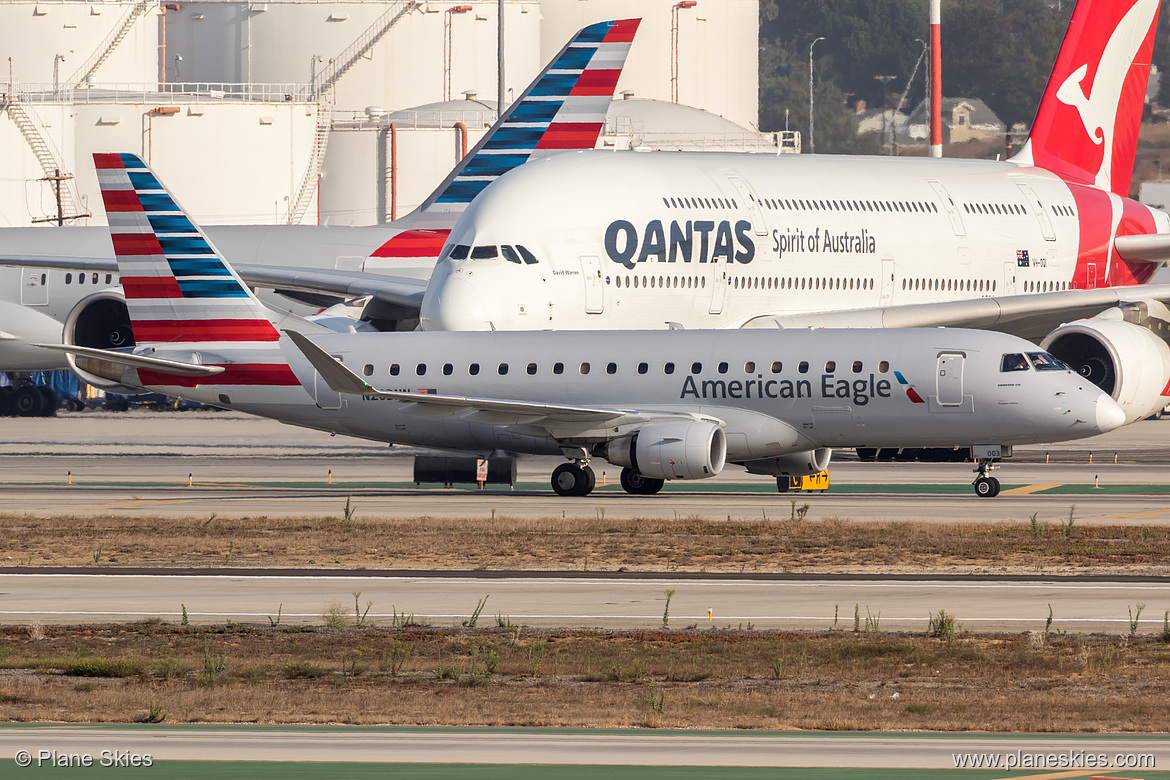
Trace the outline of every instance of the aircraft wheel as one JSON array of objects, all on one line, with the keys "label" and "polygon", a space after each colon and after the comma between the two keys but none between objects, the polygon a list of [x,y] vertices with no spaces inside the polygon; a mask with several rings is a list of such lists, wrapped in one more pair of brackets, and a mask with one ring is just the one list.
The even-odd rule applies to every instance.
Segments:
[{"label": "aircraft wheel", "polygon": [[620,483],[623,489],[628,493],[638,495],[643,493],[644,488],[647,478],[632,468],[624,467],[620,474]]},{"label": "aircraft wheel", "polygon": [[586,464],[581,470],[584,477],[584,481],[576,495],[585,496],[592,492],[596,484],[596,480],[595,473],[591,467]]},{"label": "aircraft wheel", "polygon": [[15,415],[14,398],[14,389],[10,386],[0,387],[0,416],[10,416]]},{"label": "aircraft wheel", "polygon": [[777,491],[780,493],[787,493],[790,489],[790,479],[786,476],[780,476],[776,478]]},{"label": "aircraft wheel", "polygon": [[584,496],[592,489],[591,470],[586,475],[586,470],[573,463],[566,463],[556,468],[552,475],[551,482],[554,492],[561,496]]},{"label": "aircraft wheel", "polygon": [[40,416],[46,404],[46,400],[35,385],[25,385],[16,389],[13,398],[15,412],[18,416],[25,417]]},{"label": "aircraft wheel", "polygon": [[652,495],[656,494],[661,490],[665,483],[665,479],[651,478],[644,477],[645,483],[642,492],[643,495]]},{"label": "aircraft wheel", "polygon": [[39,416],[49,417],[55,416],[59,407],[60,401],[59,395],[51,388],[47,386],[38,386],[38,391],[41,395],[43,399],[43,405]]},{"label": "aircraft wheel", "polygon": [[860,447],[856,449],[856,454],[859,460],[866,462],[870,462],[875,460],[877,455],[877,448],[860,448]]},{"label": "aircraft wheel", "polygon": [[974,485],[976,495],[980,497],[994,497],[999,494],[1000,486],[998,479],[991,477],[985,477],[981,476],[975,480]]}]

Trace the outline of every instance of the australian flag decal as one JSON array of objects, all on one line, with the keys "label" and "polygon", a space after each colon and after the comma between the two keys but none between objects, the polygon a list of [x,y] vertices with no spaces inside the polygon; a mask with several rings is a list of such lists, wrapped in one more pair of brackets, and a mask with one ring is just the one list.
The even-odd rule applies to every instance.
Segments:
[{"label": "australian flag decal", "polygon": [[1017,267],[1030,267],[1029,250],[1018,250],[1016,254],[1017,258]]}]

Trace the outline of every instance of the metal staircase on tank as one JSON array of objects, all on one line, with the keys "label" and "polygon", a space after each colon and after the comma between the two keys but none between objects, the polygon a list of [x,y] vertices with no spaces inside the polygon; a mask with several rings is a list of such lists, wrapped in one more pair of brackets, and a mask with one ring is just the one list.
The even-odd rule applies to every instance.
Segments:
[{"label": "metal staircase on tank", "polygon": [[386,33],[404,17],[423,4],[415,0],[401,0],[392,4],[340,54],[330,60],[329,66],[315,76],[310,87],[317,100],[318,107],[317,128],[309,163],[288,212],[287,219],[288,224],[299,224],[307,212],[318,184],[330,136],[333,88],[340,79],[384,37]]},{"label": "metal staircase on tank", "polygon": [[79,210],[77,204],[79,199],[75,191],[74,180],[66,171],[59,157],[46,137],[41,131],[41,125],[31,110],[24,105],[15,94],[8,95],[6,108],[9,115],[20,130],[36,157],[47,179],[59,181],[60,212],[58,216],[63,221],[89,216]]},{"label": "metal staircase on tank", "polygon": [[158,1],[142,0],[130,8],[122,21],[95,50],[86,62],[78,69],[67,83],[71,84],[76,88],[84,87],[89,77],[94,74],[116,49],[125,38],[133,27],[137,20],[152,9],[158,7]]}]

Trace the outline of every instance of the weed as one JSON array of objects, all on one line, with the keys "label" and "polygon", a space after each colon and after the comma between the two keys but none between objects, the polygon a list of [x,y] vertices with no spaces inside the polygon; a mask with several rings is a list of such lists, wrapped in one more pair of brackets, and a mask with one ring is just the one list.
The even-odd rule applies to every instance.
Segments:
[{"label": "weed", "polygon": [[1028,632],[1030,644],[1033,650],[1039,650],[1043,648],[1045,644],[1046,633],[1044,632],[1032,630]]},{"label": "weed", "polygon": [[770,664],[774,679],[784,679],[791,670],[796,678],[802,678],[807,657],[804,653],[800,653],[790,657],[784,654],[779,655],[772,658]]},{"label": "weed", "polygon": [[477,605],[468,620],[461,621],[464,628],[476,628],[480,614],[491,594],[489,594],[478,601]]},{"label": "weed", "polygon": [[84,693],[91,692],[98,689],[99,685],[93,682],[85,681],[87,682],[78,682],[71,687],[75,691]]},{"label": "weed", "polygon": [[664,709],[665,693],[651,680],[648,685],[647,690],[643,692],[642,697],[643,705],[649,710],[658,714],[662,714]]},{"label": "weed", "polygon": [[925,703],[908,703],[904,706],[906,711],[912,714],[928,715],[935,709],[933,705]]},{"label": "weed", "polygon": [[204,523],[204,527],[209,526],[216,518],[218,516],[216,512],[212,512],[208,520]]},{"label": "weed", "polygon": [[461,670],[458,664],[454,663],[450,664],[444,664],[442,660],[442,653],[440,652],[438,664],[434,671],[438,679],[442,680],[446,679],[457,680],[461,677]]},{"label": "weed", "polygon": [[347,495],[346,502],[343,511],[345,525],[351,525],[353,521],[356,512],[356,508],[352,506],[352,495]]},{"label": "weed", "polygon": [[408,645],[398,642],[392,642],[389,650],[383,652],[381,666],[381,671],[388,672],[393,676],[398,676],[405,662],[412,652],[412,648]]},{"label": "weed", "polygon": [[1166,642],[1170,642],[1170,610],[1166,610],[1164,613],[1164,623],[1160,638]]},{"label": "weed", "polygon": [[189,621],[187,609],[185,604],[181,604],[182,615],[181,620],[181,625],[185,626],[189,625]]},{"label": "weed", "polygon": [[668,589],[664,591],[666,599],[662,622],[664,628],[668,627],[669,617],[669,609],[672,598],[675,593],[675,589]]},{"label": "weed", "polygon": [[155,670],[155,674],[159,677],[165,680],[177,679],[185,676],[189,670],[177,658],[171,657],[167,657],[160,660],[156,665]]},{"label": "weed", "polygon": [[271,616],[267,616],[270,622],[270,626],[278,626],[281,621],[283,604],[281,603],[278,607],[278,613],[275,619]]},{"label": "weed", "polygon": [[95,564],[99,563],[101,559],[103,549],[100,545],[93,554],[93,560]]},{"label": "weed", "polygon": [[354,597],[355,607],[355,621],[356,625],[363,625],[365,620],[372,605],[372,600],[367,600],[364,613],[360,608],[359,601],[361,593],[360,591],[355,591],[351,593]]},{"label": "weed", "polygon": [[323,623],[328,627],[338,629],[348,627],[351,623],[347,609],[344,605],[337,601],[332,601],[325,609],[321,616]]},{"label": "weed", "polygon": [[1039,539],[1042,534],[1042,530],[1037,518],[1038,516],[1038,512],[1034,512],[1030,517],[1031,530],[1033,538]]},{"label": "weed", "polygon": [[324,668],[316,664],[305,662],[289,663],[283,667],[282,672],[285,677],[291,679],[319,679],[329,674]]},{"label": "weed", "polygon": [[853,633],[860,633],[860,621],[859,604],[855,603]]},{"label": "weed", "polygon": [[500,656],[498,651],[494,645],[488,644],[480,647],[479,650],[482,657],[485,669],[488,675],[494,674],[500,660]]},{"label": "weed", "polygon": [[955,617],[944,610],[940,609],[937,614],[931,614],[928,623],[928,635],[937,638],[941,638],[948,642],[953,642],[955,635]]},{"label": "weed", "polygon": [[1127,608],[1129,612],[1129,636],[1131,637],[1137,634],[1141,612],[1143,611],[1146,605],[1139,602],[1132,608]]},{"label": "weed", "polygon": [[1062,524],[1061,530],[1063,538],[1067,540],[1072,536],[1074,524],[1074,516],[1076,504],[1070,505],[1067,522]]},{"label": "weed", "polygon": [[1053,609],[1050,602],[1048,605],[1048,616],[1046,621],[1045,630],[1045,634],[1050,633],[1053,620]]},{"label": "weed", "polygon": [[796,508],[796,519],[801,520],[805,519],[810,508],[810,505],[806,503],[800,507]]},{"label": "weed", "polygon": [[835,604],[834,613],[834,619],[833,623],[832,630],[836,630],[838,625],[839,611],[839,604]]},{"label": "weed", "polygon": [[645,662],[641,659],[635,659],[628,665],[616,660],[612,662],[611,675],[611,679],[620,682],[637,682],[643,679],[646,675],[646,667]]},{"label": "weed", "polygon": [[64,674],[72,676],[91,677],[109,677],[122,678],[140,675],[141,670],[140,666],[133,662],[120,659],[96,658],[79,658],[63,662],[61,666]]},{"label": "weed", "polygon": [[203,668],[209,678],[214,679],[219,677],[225,672],[226,666],[226,656],[212,653],[208,640],[204,638],[202,657]]},{"label": "weed", "polygon": [[45,635],[44,627],[38,620],[34,620],[27,630],[30,640],[35,641],[39,641],[44,639]]},{"label": "weed", "polygon": [[140,723],[155,724],[163,722],[167,714],[163,711],[160,703],[153,700],[148,703],[148,711],[144,714],[134,718],[134,722]]},{"label": "weed", "polygon": [[497,627],[502,628],[510,628],[513,626],[509,616],[505,616],[498,612],[496,616],[495,616]]},{"label": "weed", "polygon": [[880,611],[875,615],[871,613],[869,608],[867,605],[867,614],[865,624],[865,628],[866,632],[870,632],[876,635],[880,633],[880,619],[881,613]]},{"label": "weed", "polygon": [[229,541],[229,546],[228,550],[225,554],[224,559],[224,564],[230,564],[232,558],[234,554],[234,541]]},{"label": "weed", "polygon": [[403,613],[398,613],[395,605],[392,605],[392,627],[397,628],[405,628],[409,626],[418,625],[414,613],[406,613],[404,609]]},{"label": "weed", "polygon": [[539,676],[544,657],[547,644],[547,640],[535,640],[528,643],[527,650],[527,657],[530,676],[535,677]]},{"label": "weed", "polygon": [[369,670],[369,666],[364,660],[364,652],[360,649],[349,651],[343,651],[340,658],[341,662],[341,670],[343,680],[353,677],[357,677],[363,674]]}]

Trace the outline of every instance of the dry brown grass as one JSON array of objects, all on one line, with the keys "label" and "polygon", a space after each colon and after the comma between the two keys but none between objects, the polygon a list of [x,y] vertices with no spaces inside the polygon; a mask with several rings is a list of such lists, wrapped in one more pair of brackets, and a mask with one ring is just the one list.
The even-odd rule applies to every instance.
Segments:
[{"label": "dry brown grass", "polygon": [[[144,624],[120,627],[52,627],[36,642],[21,628],[0,634],[0,721],[127,722],[143,718],[154,701],[172,722],[328,723],[517,726],[876,729],[1027,731],[1149,731],[1170,722],[1170,645],[1151,636],[1127,640],[1101,635],[1051,638],[1036,648],[1026,635],[962,636],[952,642],[920,636],[830,632],[815,635],[734,631],[548,632],[500,630],[238,627],[200,629]],[[60,669],[76,658],[112,659],[139,665],[143,672],[127,678],[67,677]],[[204,646],[226,657],[226,672],[213,676],[203,670]],[[547,642],[538,673],[533,676],[528,647]],[[491,675],[483,666],[489,650],[500,658]]]},{"label": "dry brown grass", "polygon": [[335,518],[206,517],[41,517],[0,515],[6,533],[0,544],[0,559],[13,566],[133,566],[352,567],[419,569],[445,568],[468,569],[718,571],[742,572],[887,570],[1022,571],[1049,570],[1111,572],[1165,572],[1170,564],[1170,526],[1076,526],[1069,539],[1055,522],[1042,527],[1036,538],[1026,517],[1018,523],[955,523],[758,520],[727,522],[696,517],[619,519],[585,518],[382,518],[359,516],[347,524]]}]

